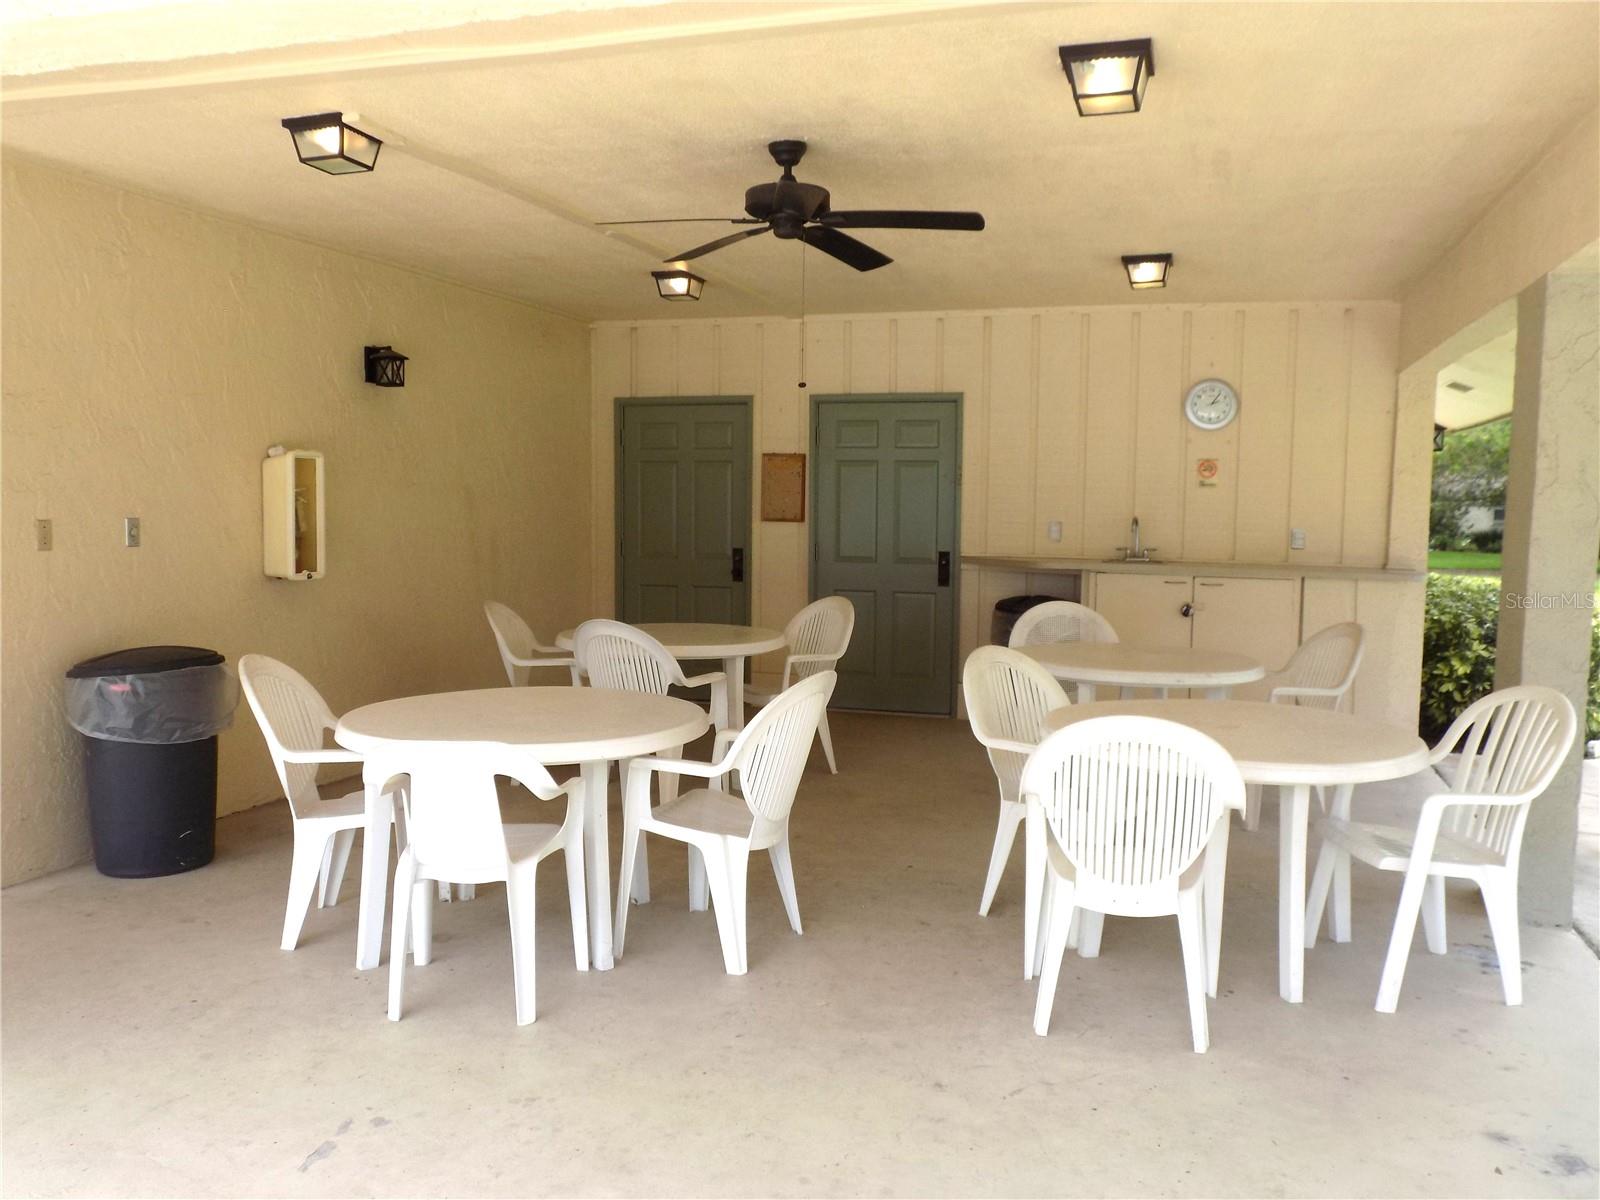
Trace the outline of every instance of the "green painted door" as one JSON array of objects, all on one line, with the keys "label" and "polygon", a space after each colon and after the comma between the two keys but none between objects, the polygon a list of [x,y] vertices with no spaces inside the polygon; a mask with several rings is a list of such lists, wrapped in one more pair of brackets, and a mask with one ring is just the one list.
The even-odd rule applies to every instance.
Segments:
[{"label": "green painted door", "polygon": [[842,595],[854,603],[857,621],[849,652],[841,663],[835,703],[845,707],[942,714],[952,713],[956,623],[958,408],[956,399],[816,399],[814,433],[813,595]]},{"label": "green painted door", "polygon": [[621,402],[618,407],[619,445],[619,521],[618,608],[620,619],[630,622],[687,621],[745,624],[749,619],[751,460],[750,408],[747,401]]}]

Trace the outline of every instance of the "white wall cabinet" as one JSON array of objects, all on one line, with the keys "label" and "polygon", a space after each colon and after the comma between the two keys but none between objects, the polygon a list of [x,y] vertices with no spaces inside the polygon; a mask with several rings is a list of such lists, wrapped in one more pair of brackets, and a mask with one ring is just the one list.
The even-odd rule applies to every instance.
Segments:
[{"label": "white wall cabinet", "polygon": [[[1155,647],[1186,646],[1245,654],[1261,662],[1270,673],[1284,664],[1300,642],[1300,581],[1296,578],[1196,577],[1191,575],[1096,573],[1094,607],[1111,622],[1122,642]],[[1234,688],[1229,694],[1235,698],[1264,698],[1268,689],[1260,683]]]},{"label": "white wall cabinet", "polygon": [[321,579],[325,571],[324,459],[320,452],[293,450],[265,457],[262,464],[263,528],[263,568],[268,577],[297,580]]}]

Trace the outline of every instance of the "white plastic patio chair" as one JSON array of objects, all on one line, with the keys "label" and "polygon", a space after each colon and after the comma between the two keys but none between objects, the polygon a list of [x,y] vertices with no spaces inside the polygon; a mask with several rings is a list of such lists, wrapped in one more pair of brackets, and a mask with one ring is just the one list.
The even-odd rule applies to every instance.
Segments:
[{"label": "white plastic patio chair", "polygon": [[1313,946],[1335,869],[1353,857],[1381,870],[1403,872],[1404,880],[1375,1005],[1379,1012],[1394,1013],[1420,909],[1428,948],[1434,954],[1447,953],[1444,879],[1470,879],[1482,892],[1508,1006],[1522,1003],[1518,893],[1518,873],[1522,838],[1531,802],[1544,792],[1574,744],[1578,718],[1568,698],[1553,689],[1522,685],[1495,692],[1473,703],[1455,720],[1429,759],[1436,764],[1459,746],[1461,755],[1449,790],[1425,800],[1415,831],[1333,817],[1321,823],[1322,845],[1308,897],[1306,926],[1307,946]]},{"label": "white plastic patio chair", "polygon": [[1204,1053],[1209,1041],[1205,996],[1215,997],[1230,809],[1243,808],[1244,785],[1234,762],[1217,742],[1183,725],[1148,717],[1116,716],[1081,721],[1049,735],[1027,761],[1020,783],[1026,803],[1039,807],[1047,834],[1046,943],[1034,1023],[1035,1033],[1046,1035],[1072,915],[1078,909],[1112,915],[1145,917],[1177,915],[1182,946],[1194,1048]]},{"label": "white plastic patio chair", "polygon": [[[986,749],[999,786],[999,817],[978,915],[986,917],[1010,856],[1017,830],[1027,813],[1019,791],[1024,763],[1046,734],[1044,716],[1070,703],[1062,686],[1041,664],[1007,647],[982,646],[969,655],[963,669],[963,694],[973,734]],[[1031,978],[1036,955],[1039,898],[1030,894],[1026,899],[1024,929],[1025,978]],[[1039,877],[1037,872],[1030,872],[1030,882]]]},{"label": "white plastic patio chair", "polygon": [[[247,653],[239,661],[239,675],[243,691],[264,737],[293,819],[293,857],[281,948],[294,951],[314,894],[318,908],[336,904],[356,833],[365,825],[364,792],[361,788],[337,798],[322,798],[317,787],[318,767],[324,764],[362,764],[360,755],[324,744],[338,721],[316,689],[299,673],[282,662],[263,655]],[[393,796],[388,794],[389,822],[393,821]]]},{"label": "white plastic patio chair", "polygon": [[[402,798],[408,842],[397,863],[394,882],[388,1009],[389,1020],[400,1020],[408,935],[416,965],[431,961],[433,881],[477,884],[504,881],[510,924],[517,1024],[526,1025],[535,1021],[536,875],[539,862],[559,851],[564,852],[576,969],[588,970],[588,935],[582,843],[585,790],[580,776],[558,785],[545,767],[521,751],[498,743],[416,743],[387,755],[377,766],[381,773],[409,777]],[[501,815],[495,776],[511,778],[543,801],[567,796],[563,823],[504,824]]]},{"label": "white plastic patio chair", "polygon": [[[1345,622],[1325,628],[1313,635],[1299,646],[1285,665],[1270,680],[1269,703],[1284,703],[1335,710],[1343,707],[1361,663],[1364,647],[1364,629],[1359,623]],[[1262,796],[1262,785],[1249,785],[1244,824],[1249,831],[1259,830]],[[1326,811],[1323,787],[1314,788],[1320,806]]]},{"label": "white plastic patio chair", "polygon": [[509,683],[512,687],[528,686],[531,669],[537,667],[568,667],[574,687],[582,684],[581,675],[574,655],[555,647],[541,643],[521,616],[504,604],[494,601],[484,603],[484,610],[494,636]]},{"label": "white plastic patio chair", "polygon": [[[708,764],[653,757],[632,760],[625,789],[623,853],[620,878],[627,879],[646,832],[681,841],[695,849],[706,870],[727,974],[742,975],[747,971],[747,872],[750,852],[767,849],[791,927],[797,935],[802,932],[788,839],[789,818],[817,724],[838,679],[834,671],[821,671],[794,684],[762,708],[742,731],[719,733],[717,750],[732,743],[718,761]],[[653,809],[649,805],[649,775],[689,775],[714,782],[730,772],[737,774],[742,794],[736,796],[713,786],[694,789]],[[629,907],[627,896],[619,890],[613,939],[616,958],[623,955]]]},{"label": "white plastic patio chair", "polygon": [[[825,670],[833,670],[848,649],[855,618],[854,605],[845,597],[831,596],[815,601],[801,609],[787,624],[784,633],[789,652],[785,659],[779,692],[787,689],[793,682]],[[817,733],[831,774],[838,772],[825,708],[819,721]],[[748,689],[744,693],[747,704],[759,706],[771,700],[775,694]]]},{"label": "white plastic patio chair", "polygon": [[1104,616],[1085,605],[1064,600],[1047,602],[1027,610],[1018,617],[1012,629],[1008,642],[1010,648],[1066,642],[1117,643],[1119,639],[1114,629]]}]

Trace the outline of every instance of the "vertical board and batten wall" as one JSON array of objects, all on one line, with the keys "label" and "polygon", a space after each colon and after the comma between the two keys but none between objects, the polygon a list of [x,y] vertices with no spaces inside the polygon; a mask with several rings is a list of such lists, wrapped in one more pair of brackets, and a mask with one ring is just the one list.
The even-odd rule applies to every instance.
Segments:
[{"label": "vertical board and batten wall", "polygon": [[[809,452],[812,395],[951,392],[963,395],[962,555],[1104,558],[1126,542],[1130,518],[1139,515],[1145,542],[1173,561],[1380,568],[1387,560],[1395,433],[1398,307],[1387,302],[1120,307],[815,317],[805,321],[805,390],[800,389],[800,323],[790,319],[703,320],[597,324],[593,329],[593,600],[597,611],[610,612],[614,598],[613,403],[616,396],[753,395],[755,452]],[[780,626],[808,597],[808,529],[804,524],[756,523],[752,552],[754,622]],[[1026,588],[1024,574],[966,563],[962,570],[962,654],[984,639],[994,599]],[[1224,431],[1199,431],[1182,416],[1181,399],[1190,383],[1214,375],[1229,380],[1241,393],[1240,417]],[[1340,580],[1313,604],[1331,610],[1355,607],[1356,581]],[[1198,487],[1197,460],[1218,460],[1217,487]],[[1420,587],[1378,581],[1360,588],[1415,590],[1420,630]],[[1289,550],[1290,528],[1305,530],[1306,550]],[[1050,521],[1062,522],[1061,541],[1046,537]],[[1374,592],[1367,608],[1397,608]],[[1406,621],[1413,606],[1394,593]]]}]

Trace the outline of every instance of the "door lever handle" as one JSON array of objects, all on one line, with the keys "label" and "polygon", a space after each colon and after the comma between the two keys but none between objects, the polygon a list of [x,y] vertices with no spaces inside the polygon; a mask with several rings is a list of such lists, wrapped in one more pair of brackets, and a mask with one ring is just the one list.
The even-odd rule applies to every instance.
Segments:
[{"label": "door lever handle", "polygon": [[939,551],[937,557],[937,584],[941,587],[949,587],[951,578],[951,555],[949,551]]},{"label": "door lever handle", "polygon": [[734,547],[731,553],[731,581],[736,582],[744,582],[744,551],[742,547]]}]

